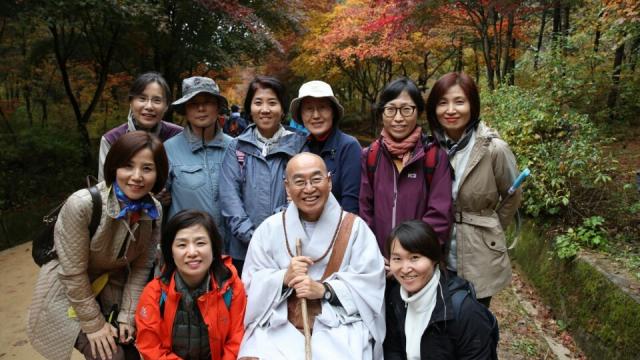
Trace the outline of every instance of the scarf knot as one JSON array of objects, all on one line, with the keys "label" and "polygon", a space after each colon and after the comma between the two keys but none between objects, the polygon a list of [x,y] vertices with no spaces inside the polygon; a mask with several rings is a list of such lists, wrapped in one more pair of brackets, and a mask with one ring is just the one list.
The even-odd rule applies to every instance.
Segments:
[{"label": "scarf knot", "polygon": [[128,213],[134,214],[138,214],[138,216],[143,212],[147,214],[151,218],[154,220],[158,219],[159,215],[158,211],[153,201],[149,195],[147,195],[142,198],[138,200],[132,200],[128,198],[120,188],[116,182],[114,182],[113,185],[116,196],[119,202],[120,202],[124,205],[115,219],[122,219],[126,217]]},{"label": "scarf knot", "polygon": [[419,141],[421,141],[422,130],[420,126],[417,126],[406,138],[401,141],[394,140],[384,127],[381,133],[382,137],[382,141],[391,155],[397,159],[401,159],[404,167],[411,159],[411,152]]}]

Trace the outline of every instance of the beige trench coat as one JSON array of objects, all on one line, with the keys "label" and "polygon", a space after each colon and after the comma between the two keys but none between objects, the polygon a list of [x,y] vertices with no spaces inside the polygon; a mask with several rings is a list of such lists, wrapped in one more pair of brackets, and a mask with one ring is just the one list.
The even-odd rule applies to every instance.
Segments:
[{"label": "beige trench coat", "polygon": [[[139,296],[148,279],[156,252],[160,231],[161,220],[157,220],[155,226],[149,215],[143,214],[138,222],[130,227],[127,220],[116,220],[120,207],[113,190],[103,182],[98,185],[102,199],[102,218],[93,238],[89,239],[89,226],[92,210],[91,195],[87,189],[80,190],[71,195],[61,210],[54,230],[54,243],[58,258],[42,266],[36,285],[28,316],[27,332],[32,346],[47,359],[69,359],[79,332],[92,333],[104,327],[105,317],[115,303],[121,308],[117,321],[135,326],[134,315]],[[92,293],[91,283],[103,273],[109,273],[109,281],[99,295],[102,310]],[[160,203],[154,200],[157,210],[161,213]]]},{"label": "beige trench coat", "polygon": [[460,181],[459,191],[454,206],[454,223],[456,227],[457,267],[458,275],[473,283],[478,299],[492,296],[511,282],[511,268],[504,231],[511,221],[520,204],[522,194],[520,189],[506,200],[505,204],[497,213],[495,210],[500,200],[506,197],[509,188],[518,174],[516,160],[507,143],[500,139],[498,134],[481,122],[476,133],[476,139],[465,170]]}]

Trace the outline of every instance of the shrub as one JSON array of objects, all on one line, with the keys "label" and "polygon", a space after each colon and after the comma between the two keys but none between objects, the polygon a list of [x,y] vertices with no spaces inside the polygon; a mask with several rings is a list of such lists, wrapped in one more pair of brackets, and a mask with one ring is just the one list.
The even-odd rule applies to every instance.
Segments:
[{"label": "shrub", "polygon": [[599,131],[589,120],[588,116],[569,111],[562,111],[559,105],[548,97],[537,95],[535,91],[512,86],[504,86],[491,93],[483,94],[483,112],[484,120],[497,129],[502,137],[510,146],[517,158],[520,169],[528,167],[532,170],[532,177],[527,181],[524,202],[524,210],[532,216],[545,215],[555,215],[568,208],[578,209],[591,209],[596,198],[592,196],[573,196],[578,194],[595,193],[605,184],[611,181],[610,172],[614,170],[613,162],[604,158],[599,148],[606,141],[599,136]]}]

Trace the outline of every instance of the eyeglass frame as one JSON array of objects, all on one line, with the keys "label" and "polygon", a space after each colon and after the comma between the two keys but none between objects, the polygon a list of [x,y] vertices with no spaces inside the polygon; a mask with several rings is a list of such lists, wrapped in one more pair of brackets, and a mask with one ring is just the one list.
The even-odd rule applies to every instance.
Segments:
[{"label": "eyeglass frame", "polygon": [[[304,189],[309,185],[313,188],[315,188],[322,184],[322,182],[326,179],[330,179],[331,177],[331,173],[330,171],[325,175],[321,175],[321,177],[315,177],[315,175],[308,179],[297,179],[297,180],[304,181],[304,184],[296,184],[296,180],[292,181],[285,179],[285,182],[291,186],[295,189],[300,190]],[[314,180],[318,180],[317,181],[314,185]]]},{"label": "eyeglass frame", "polygon": [[[415,113],[417,106],[413,105],[405,105],[401,107],[389,106],[385,106],[384,105],[382,114],[387,117],[389,118],[394,118],[397,114],[399,110],[402,117],[407,117],[411,116]],[[403,114],[402,110],[407,108],[411,108],[411,112],[407,114]],[[387,114],[387,111],[393,109],[393,114]]]}]

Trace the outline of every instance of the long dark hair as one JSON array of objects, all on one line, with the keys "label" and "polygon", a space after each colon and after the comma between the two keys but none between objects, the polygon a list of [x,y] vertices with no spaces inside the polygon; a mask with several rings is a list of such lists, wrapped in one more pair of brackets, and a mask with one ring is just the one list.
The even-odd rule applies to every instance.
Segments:
[{"label": "long dark hair", "polygon": [[162,280],[166,283],[170,282],[171,277],[176,269],[176,265],[172,253],[172,245],[178,232],[183,229],[197,225],[201,225],[205,230],[209,236],[211,242],[212,254],[213,260],[209,270],[213,275],[218,284],[222,284],[222,282],[230,277],[231,271],[226,267],[222,261],[222,239],[211,216],[207,213],[199,210],[187,209],[179,212],[168,221],[162,234],[161,247],[163,257],[165,265],[161,276]]},{"label": "long dark hair", "polygon": [[400,224],[393,229],[387,239],[386,244],[387,257],[390,254],[394,241],[398,241],[403,248],[409,252],[423,255],[439,265],[441,270],[445,269],[445,255],[439,242],[437,234],[430,225],[420,220],[410,220]]}]

